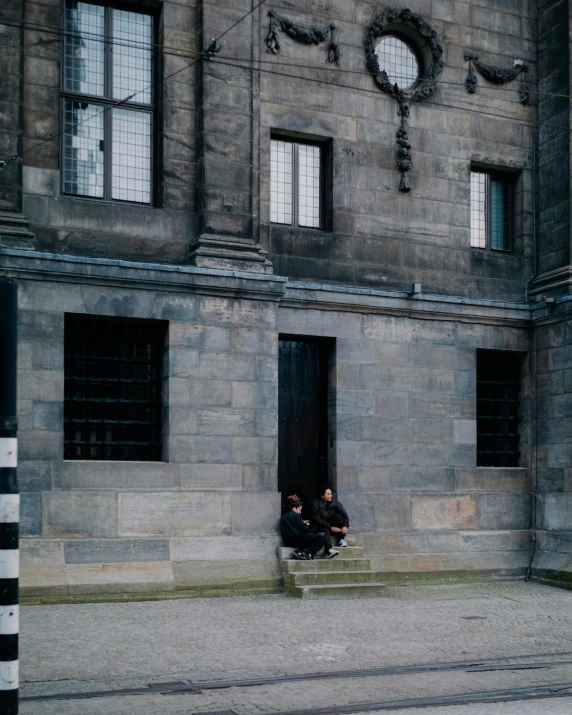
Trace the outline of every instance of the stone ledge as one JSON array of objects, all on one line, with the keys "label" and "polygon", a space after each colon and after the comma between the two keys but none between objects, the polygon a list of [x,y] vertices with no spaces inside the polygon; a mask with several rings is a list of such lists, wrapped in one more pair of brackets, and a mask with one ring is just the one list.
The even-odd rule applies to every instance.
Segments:
[{"label": "stone ledge", "polygon": [[284,589],[282,580],[274,581],[250,582],[243,584],[230,586],[224,585],[184,589],[177,589],[173,591],[159,591],[131,592],[127,591],[119,593],[60,595],[35,595],[27,594],[26,589],[20,589],[20,604],[28,606],[112,602],[126,602],[160,600],[172,600],[181,599],[278,594],[282,594]]},{"label": "stone ledge", "polygon": [[278,301],[283,296],[287,279],[279,276],[236,270],[223,270],[182,265],[143,263],[112,259],[105,259],[47,253],[36,251],[23,251],[0,248],[0,275],[13,278],[69,283],[147,289],[156,291],[193,292],[202,294]]}]

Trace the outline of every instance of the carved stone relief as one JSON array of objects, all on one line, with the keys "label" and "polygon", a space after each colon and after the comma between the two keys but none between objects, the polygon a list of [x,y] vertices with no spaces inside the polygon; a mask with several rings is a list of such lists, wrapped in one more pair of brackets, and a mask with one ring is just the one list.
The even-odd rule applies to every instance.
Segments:
[{"label": "carved stone relief", "polygon": [[322,28],[316,27],[303,27],[279,15],[278,13],[271,9],[269,12],[269,31],[266,39],[267,51],[274,54],[278,54],[280,47],[279,37],[278,32],[282,31],[295,41],[308,45],[313,44],[317,45],[329,40],[328,53],[327,62],[339,66],[340,52],[336,37],[336,24],[331,24]]},{"label": "carved stone relief", "polygon": [[529,90],[526,75],[528,71],[528,67],[523,60],[518,59],[513,61],[513,67],[505,68],[485,64],[480,62],[477,56],[466,54],[464,59],[469,62],[469,69],[465,84],[468,92],[472,94],[475,93],[477,84],[477,72],[486,80],[497,85],[502,85],[515,80],[522,73],[525,77],[521,80],[520,89],[520,102],[524,105],[529,104]]},{"label": "carved stone relief", "polygon": [[[396,8],[388,8],[377,15],[369,27],[366,39],[365,50],[367,68],[373,74],[376,84],[381,90],[395,99],[398,104],[398,114],[400,118],[400,126],[396,133],[397,143],[397,168],[401,174],[399,192],[409,192],[411,187],[407,172],[412,168],[411,146],[408,135],[410,102],[425,100],[434,94],[437,78],[443,68],[443,50],[435,30],[420,16],[408,9]],[[420,70],[418,78],[410,88],[402,89],[396,84],[392,84],[384,68],[380,68],[375,46],[380,37],[393,34],[403,36],[419,55],[420,61]]]}]

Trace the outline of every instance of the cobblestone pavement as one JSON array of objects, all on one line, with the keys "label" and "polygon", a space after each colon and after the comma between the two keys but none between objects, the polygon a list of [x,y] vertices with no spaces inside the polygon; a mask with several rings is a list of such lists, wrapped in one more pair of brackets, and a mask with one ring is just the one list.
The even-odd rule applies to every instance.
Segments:
[{"label": "cobblestone pavement", "polygon": [[[343,713],[349,715],[352,705],[537,686],[570,685],[570,690],[558,690],[568,697],[510,702],[399,709],[398,714],[499,715],[572,714],[572,593],[535,584],[507,583],[482,585],[391,588],[387,599],[301,601],[283,596],[273,596],[76,605],[23,607],[21,633],[21,697],[140,688],[159,683],[191,684],[221,680],[240,681],[233,687],[214,689],[208,686],[184,693],[122,694],[108,691],[105,697],[75,700],[22,700],[21,715],[94,715],[98,714],[129,715],[216,713],[247,715],[347,706]],[[467,668],[386,674],[352,673],[362,669],[444,662],[467,661]],[[346,677],[278,681],[247,687],[239,685],[246,679],[327,673],[345,671]],[[506,659],[474,669],[474,664],[487,659]]]}]

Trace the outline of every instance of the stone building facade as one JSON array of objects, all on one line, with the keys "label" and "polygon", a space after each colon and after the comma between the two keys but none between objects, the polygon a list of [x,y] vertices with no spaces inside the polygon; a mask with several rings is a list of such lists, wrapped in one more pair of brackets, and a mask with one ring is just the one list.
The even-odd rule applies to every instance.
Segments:
[{"label": "stone building facade", "polygon": [[[410,0],[408,13],[366,0],[297,0],[259,4],[249,0],[164,0],[120,4],[13,0],[0,9],[2,83],[0,91],[0,275],[19,281],[19,412],[23,595],[62,598],[96,594],[268,591],[282,586],[276,552],[284,430],[298,418],[281,404],[281,346],[288,342],[321,345],[328,395],[314,421],[322,426],[324,464],[320,467],[350,512],[353,530],[377,569],[403,578],[525,577],[566,582],[571,551],[572,383],[570,148],[570,3],[566,0]],[[94,413],[73,418],[73,363],[92,331],[120,337],[152,322],[160,341],[160,408],[152,457],[102,457],[119,442]],[[304,174],[308,146],[320,156],[319,203],[312,220],[302,219],[303,196],[281,215],[288,192],[273,151],[294,151],[294,183]],[[408,47],[425,92],[403,94],[370,64],[364,47],[395,37],[392,57]],[[513,398],[502,400],[519,430],[494,450],[482,411],[489,369],[511,386]],[[474,179],[484,181],[481,246]],[[124,445],[137,442],[135,409]],[[517,443],[513,457],[486,457]],[[96,380],[122,382],[121,374],[106,372]],[[501,369],[507,355],[514,357],[512,370]],[[97,439],[84,436],[89,419]],[[143,80],[132,67],[150,67]],[[151,34],[134,35],[137,22]]]}]

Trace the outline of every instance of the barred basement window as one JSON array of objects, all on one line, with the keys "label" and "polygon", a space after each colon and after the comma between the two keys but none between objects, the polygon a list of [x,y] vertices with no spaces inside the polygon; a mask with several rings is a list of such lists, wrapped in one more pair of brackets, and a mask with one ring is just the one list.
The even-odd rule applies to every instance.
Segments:
[{"label": "barred basement window", "polygon": [[64,458],[76,460],[123,460],[160,461],[162,456],[162,369],[166,332],[166,322],[157,320],[140,320],[74,315],[65,315],[65,337]]},{"label": "barred basement window", "polygon": [[522,359],[522,355],[503,351],[477,350],[477,466],[500,467],[517,467],[519,463],[519,412]]},{"label": "barred basement window", "polygon": [[511,177],[501,173],[494,173],[479,171],[471,171],[470,198],[471,202],[470,225],[470,247],[507,252],[513,249],[514,216],[514,186]]},{"label": "barred basement window", "polygon": [[63,75],[63,193],[87,197],[150,204],[152,200],[152,140],[156,99],[153,84],[153,51],[154,24],[152,16],[73,0],[66,0]]},{"label": "barred basement window", "polygon": [[307,143],[278,138],[272,138],[271,143],[271,176],[270,187],[271,191],[270,214],[272,223],[314,228],[325,228],[325,149],[319,144]]}]

